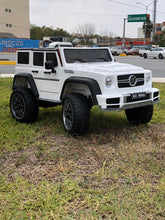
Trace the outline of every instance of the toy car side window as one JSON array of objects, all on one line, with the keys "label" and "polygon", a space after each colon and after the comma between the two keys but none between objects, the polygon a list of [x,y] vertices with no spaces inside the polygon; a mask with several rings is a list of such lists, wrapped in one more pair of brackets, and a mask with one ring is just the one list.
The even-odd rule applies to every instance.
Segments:
[{"label": "toy car side window", "polygon": [[18,61],[17,59],[18,64],[29,64],[29,52],[18,52],[18,59],[17,57]]},{"label": "toy car side window", "polygon": [[44,53],[42,52],[34,52],[33,57],[33,65],[36,66],[43,66],[44,64]]},{"label": "toy car side window", "polygon": [[55,53],[46,53],[46,61],[53,61],[54,62],[54,66],[57,67],[58,65],[57,58]]}]

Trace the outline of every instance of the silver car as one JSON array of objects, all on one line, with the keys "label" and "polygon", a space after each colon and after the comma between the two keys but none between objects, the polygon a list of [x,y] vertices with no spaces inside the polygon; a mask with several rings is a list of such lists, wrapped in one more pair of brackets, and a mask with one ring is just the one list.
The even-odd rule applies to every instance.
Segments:
[{"label": "silver car", "polygon": [[163,47],[156,47],[158,48],[154,48],[149,52],[147,54],[147,58],[160,59],[164,59],[165,57],[165,48]]}]

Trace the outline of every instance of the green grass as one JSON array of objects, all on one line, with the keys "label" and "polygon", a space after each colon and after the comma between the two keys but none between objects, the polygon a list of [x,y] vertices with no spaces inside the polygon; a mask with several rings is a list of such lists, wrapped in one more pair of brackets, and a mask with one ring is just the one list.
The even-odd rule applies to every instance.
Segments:
[{"label": "green grass", "polygon": [[154,114],[152,120],[149,124],[135,127],[130,125],[127,121],[124,112],[100,112],[98,108],[94,107],[91,112],[91,117],[89,133],[82,137],[73,137],[65,133],[62,124],[61,107],[51,108],[45,109],[41,107],[37,122],[33,124],[22,124],[18,123],[12,118],[9,108],[9,101],[11,93],[12,79],[0,79],[0,220],[9,219],[79,219],[77,220],[106,219],[128,220],[137,219],[154,219],[161,220],[165,219],[165,84],[158,83],[154,83],[154,87],[160,88],[161,94],[161,101],[154,106]]}]

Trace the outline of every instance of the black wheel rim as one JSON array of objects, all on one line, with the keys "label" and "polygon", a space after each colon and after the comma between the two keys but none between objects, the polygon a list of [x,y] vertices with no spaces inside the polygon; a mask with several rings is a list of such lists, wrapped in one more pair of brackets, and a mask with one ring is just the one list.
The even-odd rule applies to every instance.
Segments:
[{"label": "black wheel rim", "polygon": [[66,100],[63,105],[63,122],[66,129],[67,131],[68,129],[68,131],[72,129],[73,121],[73,110],[71,102],[68,100]]},{"label": "black wheel rim", "polygon": [[23,97],[19,94],[14,94],[11,101],[11,109],[14,117],[19,120],[23,118],[25,114],[25,102]]}]

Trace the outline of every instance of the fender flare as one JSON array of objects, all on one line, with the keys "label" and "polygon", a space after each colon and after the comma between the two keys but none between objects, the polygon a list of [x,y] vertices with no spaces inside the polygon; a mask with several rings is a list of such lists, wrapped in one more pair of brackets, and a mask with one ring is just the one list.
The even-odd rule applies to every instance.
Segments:
[{"label": "fender flare", "polygon": [[79,83],[87,85],[89,87],[93,100],[94,104],[97,105],[98,105],[98,101],[97,100],[96,95],[102,94],[101,91],[100,87],[97,81],[93,79],[85,77],[69,77],[69,78],[65,80],[62,90],[60,98],[62,101],[64,91],[67,84],[68,83]]},{"label": "fender flare", "polygon": [[40,97],[39,96],[39,94],[35,83],[34,79],[31,74],[25,73],[21,73],[17,74],[14,76],[12,89],[13,91],[16,87],[17,89],[16,80],[17,79],[22,78],[26,79],[28,83],[29,83],[33,93],[36,98]]}]

